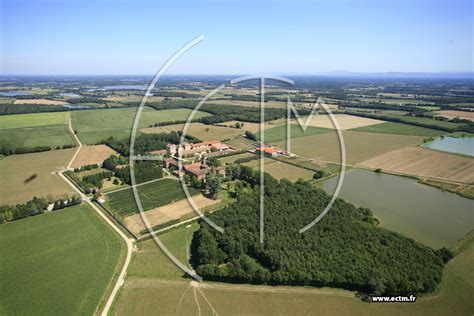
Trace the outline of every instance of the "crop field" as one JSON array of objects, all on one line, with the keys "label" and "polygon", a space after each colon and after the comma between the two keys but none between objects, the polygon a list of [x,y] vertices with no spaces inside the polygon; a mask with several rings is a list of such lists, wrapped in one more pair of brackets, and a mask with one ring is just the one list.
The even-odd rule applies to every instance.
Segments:
[{"label": "crop field", "polygon": [[0,225],[0,271],[2,278],[0,285],[0,313],[4,315],[24,315],[94,314],[98,306],[105,298],[104,296],[118,268],[120,262],[125,253],[125,246],[115,234],[98,216],[89,206],[83,204],[62,210],[31,217]]},{"label": "crop field", "polygon": [[99,164],[112,155],[119,155],[116,151],[109,147],[105,145],[96,145],[92,146],[85,146],[81,147],[79,153],[74,160],[71,167],[75,168],[91,164]]},{"label": "crop field", "polygon": [[[159,207],[185,198],[186,196],[179,181],[167,178],[141,185],[137,187],[140,200],[144,211]],[[106,195],[106,204],[113,212],[122,217],[138,213],[139,212],[137,207],[133,192],[131,188],[127,188],[116,192],[111,192]],[[195,195],[200,192],[192,188],[188,188],[190,194]]]},{"label": "crop field", "polygon": [[[187,135],[191,135],[200,139],[204,141],[215,140],[223,140],[232,138],[236,137],[245,133],[245,129],[240,129],[228,127],[210,125],[206,125],[201,123],[189,123],[187,131]],[[173,131],[182,131],[184,127],[184,124],[176,124],[170,125],[148,128],[141,129],[141,132],[146,133],[167,133]]]},{"label": "crop field", "polygon": [[360,163],[359,166],[370,168],[380,168],[387,171],[413,175],[469,184],[474,182],[474,159],[450,154],[424,148],[416,147],[404,148],[369,159]]},{"label": "crop field", "polygon": [[38,99],[18,99],[14,101],[14,104],[33,104],[52,105],[63,105],[68,104],[67,102],[58,100]]},{"label": "crop field", "polygon": [[14,115],[8,115],[0,116],[0,146],[10,146],[14,148],[23,147],[46,146],[52,147],[75,144],[74,140],[70,134],[66,125],[69,113],[67,112],[53,112],[51,113],[41,113]]},{"label": "crop field", "polygon": [[219,158],[219,161],[223,164],[232,163],[237,160],[239,159],[253,157],[256,155],[252,153],[245,152],[245,153],[238,154],[225,157]]},{"label": "crop field", "polygon": [[[117,139],[122,139],[130,136],[137,108],[117,108],[113,109],[105,109],[81,111],[74,111],[71,113],[74,129],[83,143],[90,144],[95,144],[112,136]],[[175,109],[158,111],[150,108],[145,108],[140,118],[139,128],[144,128],[156,123],[180,120],[185,120],[191,112],[191,110],[185,109]],[[211,115],[209,113],[199,112],[193,117],[197,118]]]},{"label": "crop field", "polygon": [[[344,131],[342,132],[345,144],[346,154],[346,163],[351,164],[357,163],[397,149],[418,144],[423,140],[423,137],[376,133]],[[308,136],[292,139],[291,144],[291,152],[303,157],[338,163],[341,163],[341,158],[340,145],[337,133],[333,132]],[[286,148],[286,141],[275,143],[282,148]]]},{"label": "crop field", "polygon": [[74,193],[73,189],[62,180],[58,175],[54,174],[55,170],[66,167],[69,161],[72,157],[75,149],[64,149],[38,153],[34,153],[8,156],[0,160],[0,188],[0,201],[4,204],[13,204],[25,202],[29,200],[34,196],[41,197],[46,197],[51,194],[54,197],[59,197],[65,194],[70,194]]},{"label": "crop field", "polygon": [[454,111],[445,110],[441,111],[437,111],[432,113],[438,115],[451,119],[456,118],[466,119],[469,120],[474,121],[474,110],[473,112],[461,111]]},{"label": "crop field", "polygon": [[420,136],[433,137],[441,135],[447,133],[442,131],[421,127],[405,124],[393,122],[386,122],[384,123],[352,129],[350,130],[353,131],[367,132],[378,133],[394,134],[405,135],[409,135]]},{"label": "crop field", "polygon": [[[291,181],[295,181],[299,179],[307,180],[312,178],[314,174],[312,171],[295,166],[282,162],[267,158],[264,158],[264,171],[270,174],[275,178],[279,180],[285,178]],[[253,160],[242,165],[249,166],[257,170],[260,170],[260,160]]]},{"label": "crop field", "polygon": [[[172,220],[178,220],[189,214],[193,214],[197,215],[187,199],[186,198],[157,208],[146,211],[146,216],[152,227],[157,225],[166,223]],[[124,223],[134,234],[138,236],[142,230],[147,229],[139,213],[124,218]],[[208,206],[216,204],[220,202],[220,200],[215,200],[209,199],[202,195],[195,195],[192,199],[196,206],[201,210]]]},{"label": "crop field", "polygon": [[[292,139],[307,136],[326,133],[331,132],[332,129],[308,126],[305,132],[302,127],[297,124],[290,124],[290,135]],[[264,139],[265,143],[272,143],[282,141],[287,139],[287,125],[281,125],[279,126],[267,129],[264,132]],[[257,133],[257,137],[260,138],[261,133]]]},{"label": "crop field", "polygon": [[[418,298],[416,303],[408,304],[396,304],[390,303],[370,304],[361,301],[354,292],[330,288],[292,287],[288,286],[262,286],[218,283],[207,281],[198,285],[182,277],[183,273],[169,260],[152,240],[142,242],[132,261],[125,284],[114,306],[113,315],[128,315],[158,313],[163,314],[196,314],[200,310],[202,314],[212,314],[212,308],[220,315],[243,315],[264,314],[268,315],[291,314],[297,315],[324,314],[361,314],[370,315],[443,314],[470,315],[474,309],[472,298],[474,294],[474,279],[471,264],[474,259],[474,242],[471,233],[455,247],[456,257],[447,265],[441,285],[437,292]],[[197,223],[188,227],[182,226],[158,237],[181,262],[187,262],[188,254],[186,250],[192,238],[192,234],[197,228]]]},{"label": "crop field", "polygon": [[242,136],[241,136],[239,137],[238,137],[228,141],[225,141],[225,145],[226,144],[233,147],[238,148],[242,150],[246,150],[255,149],[255,144],[256,142],[246,138]]},{"label": "crop field", "polygon": [[[374,119],[355,116],[344,114],[335,114],[334,116],[341,130],[346,130],[361,127],[373,125],[383,123],[383,121]],[[334,123],[333,122],[329,115],[323,114],[313,116],[309,122],[310,126],[318,127],[322,128],[335,129]],[[307,116],[302,117],[303,122],[306,122]],[[295,123],[298,121],[294,118],[293,123]]]}]

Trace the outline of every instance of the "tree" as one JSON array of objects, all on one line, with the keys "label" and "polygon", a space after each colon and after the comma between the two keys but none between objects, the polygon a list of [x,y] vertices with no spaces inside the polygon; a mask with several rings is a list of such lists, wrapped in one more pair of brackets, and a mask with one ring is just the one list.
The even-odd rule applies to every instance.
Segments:
[{"label": "tree", "polygon": [[215,167],[221,166],[221,162],[217,159],[217,157],[213,156],[215,157],[210,157],[206,159],[206,163],[208,166]]},{"label": "tree", "polygon": [[323,170],[317,170],[313,176],[313,179],[319,179],[323,178],[326,174]]},{"label": "tree", "polygon": [[256,135],[250,132],[251,131],[246,131],[245,133],[245,137],[251,140],[256,141],[257,141],[257,139]]},{"label": "tree", "polygon": [[437,255],[440,256],[444,263],[446,263],[450,261],[454,256],[453,252],[445,247],[439,248],[436,252]]},{"label": "tree", "polygon": [[205,187],[209,194],[209,198],[216,200],[219,196],[221,180],[221,176],[217,174],[210,172],[206,175],[205,183]]}]

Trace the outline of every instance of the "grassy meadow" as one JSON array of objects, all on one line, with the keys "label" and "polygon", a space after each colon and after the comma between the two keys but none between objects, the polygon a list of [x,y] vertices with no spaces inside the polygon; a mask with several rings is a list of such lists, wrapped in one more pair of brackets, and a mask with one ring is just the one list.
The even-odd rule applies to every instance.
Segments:
[{"label": "grassy meadow", "polygon": [[[104,109],[81,111],[73,111],[71,114],[73,122],[73,127],[81,141],[86,144],[95,144],[112,136],[117,139],[122,139],[130,136],[137,110],[134,106],[133,108],[126,108]],[[151,108],[145,107],[141,115],[139,123],[139,128],[144,128],[156,123],[181,120],[185,120],[192,111],[188,109],[175,109],[158,111]],[[211,115],[203,112],[197,112],[193,118],[198,118]]]},{"label": "grassy meadow", "polygon": [[[308,180],[312,178],[315,172],[302,168],[283,162],[272,160],[274,159],[264,158],[264,172],[271,174],[275,178],[279,180],[285,178],[291,181],[295,181],[299,179]],[[242,164],[251,167],[257,170],[260,170],[260,160],[258,159]]]},{"label": "grassy meadow", "polygon": [[44,214],[0,225],[0,274],[2,275],[0,285],[0,315],[91,315],[95,313],[98,306],[101,303],[122,258],[125,254],[125,246],[111,228],[106,225],[90,207],[84,204]]},{"label": "grassy meadow", "polygon": [[[164,179],[138,186],[137,188],[141,203],[144,211],[164,205],[185,198],[186,196],[179,181],[172,179]],[[140,212],[137,207],[132,188],[129,188],[115,192],[111,192],[106,195],[106,206],[110,208],[114,213],[122,217]],[[192,188],[188,188],[190,194],[194,195],[200,192]]]},{"label": "grassy meadow", "polygon": [[386,122],[384,123],[352,129],[350,130],[353,131],[367,132],[378,133],[394,134],[405,135],[409,135],[420,136],[433,137],[441,135],[447,133],[442,131],[422,127],[405,124],[393,122]]},{"label": "grassy meadow", "polygon": [[14,115],[8,115],[0,116],[0,147],[5,146],[10,146],[14,148],[23,147],[48,146],[55,148],[56,146],[71,145],[75,144],[74,140],[68,131],[67,121],[69,117],[69,112],[52,112],[50,113],[41,113]]},{"label": "grassy meadow", "polygon": [[[140,243],[139,248],[132,260],[124,287],[114,305],[113,315],[128,315],[158,313],[163,314],[174,314],[179,313],[196,314],[200,310],[202,314],[212,314],[212,307],[220,315],[251,315],[260,314],[271,315],[336,314],[393,315],[424,315],[428,314],[445,315],[470,315],[474,310],[474,282],[473,271],[470,267],[474,256],[474,237],[472,233],[453,248],[457,255],[446,267],[442,282],[436,292],[418,298],[416,304],[386,303],[373,304],[362,302],[354,292],[331,288],[293,287],[285,286],[261,286],[219,283],[206,281],[200,285],[194,297],[195,286],[190,285],[190,279],[184,279],[183,274],[166,256],[151,239]],[[159,236],[160,239],[173,254],[182,262],[187,263],[188,254],[186,245],[190,244],[192,234],[197,228],[197,223],[187,226],[182,226]]]},{"label": "grassy meadow", "polygon": [[7,156],[0,160],[0,188],[0,198],[1,204],[15,204],[25,202],[29,200],[34,196],[43,197],[50,195],[54,197],[59,197],[65,194],[70,194],[74,193],[73,189],[53,171],[66,167],[69,161],[73,156],[75,149],[65,149],[46,152]]}]

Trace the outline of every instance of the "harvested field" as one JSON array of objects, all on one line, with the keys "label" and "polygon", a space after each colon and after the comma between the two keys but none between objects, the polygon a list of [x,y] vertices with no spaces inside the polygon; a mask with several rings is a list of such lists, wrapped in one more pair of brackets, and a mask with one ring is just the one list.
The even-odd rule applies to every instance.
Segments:
[{"label": "harvested field", "polygon": [[[373,119],[355,116],[344,114],[336,114],[335,117],[339,125],[341,130],[346,130],[366,126],[383,123],[384,121]],[[309,123],[309,126],[320,127],[325,128],[336,129],[329,115],[321,114],[323,115],[316,115],[312,117]],[[306,117],[302,117],[303,122],[306,122]],[[293,123],[297,123],[297,120],[293,120],[292,124]]]},{"label": "harvested field", "polygon": [[91,164],[100,164],[111,155],[119,155],[116,151],[109,147],[105,145],[96,145],[92,146],[83,146],[80,150],[78,154],[72,164],[71,167],[75,168]]},{"label": "harvested field", "polygon": [[[264,158],[264,171],[270,174],[275,178],[279,180],[285,178],[291,181],[295,181],[299,179],[307,180],[312,178],[314,174],[312,171],[294,166],[283,162],[273,160],[268,158]],[[249,166],[257,170],[259,170],[260,163],[259,159],[242,164],[248,166]]]},{"label": "harvested field", "polygon": [[109,97],[101,98],[99,99],[106,101],[123,101],[128,99],[126,97],[110,96]]},{"label": "harvested field", "polygon": [[[194,212],[194,210],[187,199],[183,199],[157,208],[155,208],[145,212],[146,216],[152,227],[173,220],[179,220],[183,216]],[[128,217],[127,216],[124,220],[125,225],[136,235],[140,235],[140,232],[146,228],[139,213]],[[202,195],[197,195],[192,198],[196,206],[201,210],[206,207],[220,202],[220,200],[215,200],[209,199]]]},{"label": "harvested field", "polygon": [[0,198],[1,204],[13,204],[26,202],[35,196],[40,197],[46,197],[50,194],[54,197],[58,197],[65,194],[71,194],[75,191],[57,175],[54,171],[65,167],[73,155],[75,149],[67,149],[63,150],[57,150],[39,153],[34,153],[8,156],[0,161]]},{"label": "harvested field", "polygon": [[14,101],[14,104],[33,104],[52,105],[63,105],[68,104],[67,102],[63,101],[56,100],[40,99],[18,99]]},{"label": "harvested field", "polygon": [[[210,125],[206,125],[201,123],[192,123],[188,125],[187,135],[191,135],[200,139],[204,141],[215,140],[223,140],[232,138],[236,137],[245,133],[245,129],[240,129],[228,127]],[[141,132],[146,133],[167,133],[171,131],[182,131],[185,124],[173,124],[175,125],[170,125],[155,127],[141,129]]]},{"label": "harvested field", "polygon": [[393,151],[362,162],[358,165],[369,168],[381,168],[382,170],[399,173],[444,180],[469,184],[474,182],[474,159],[445,153],[424,148],[416,147],[410,147]]},{"label": "harvested field", "polygon": [[447,118],[450,119],[456,118],[465,119],[469,120],[474,121],[474,111],[470,112],[464,111],[458,111],[442,110],[444,111],[439,111],[433,112],[433,114],[442,116]]},{"label": "harvested field", "polygon": [[[387,134],[346,131],[342,131],[346,150],[346,163],[350,164],[354,164],[394,150],[409,146],[414,146],[422,141],[424,137]],[[331,132],[322,134],[308,136],[292,139],[291,144],[291,152],[300,156],[315,159],[319,159],[327,161],[339,163],[341,161],[339,140],[336,132]],[[286,140],[275,144],[281,148],[286,148]]]}]

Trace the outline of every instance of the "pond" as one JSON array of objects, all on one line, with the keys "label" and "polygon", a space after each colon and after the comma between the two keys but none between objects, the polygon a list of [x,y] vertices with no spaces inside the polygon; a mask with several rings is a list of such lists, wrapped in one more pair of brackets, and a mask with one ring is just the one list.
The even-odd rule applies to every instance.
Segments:
[{"label": "pond", "polygon": [[[445,192],[439,189],[418,183],[417,180],[398,176],[357,169],[346,173],[339,197],[357,206],[370,208],[374,214],[380,221],[382,227],[395,231],[437,249],[444,246],[449,247],[454,245],[457,240],[461,238],[467,233],[474,229],[474,200],[470,200],[449,192]],[[338,177],[333,177],[323,182],[323,189],[331,195],[337,183]]]},{"label": "pond", "polygon": [[452,137],[446,136],[448,137],[438,138],[428,143],[422,145],[425,147],[437,150],[442,151],[461,154],[470,156],[474,156],[474,137]]}]

